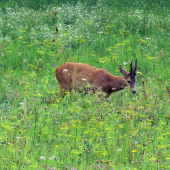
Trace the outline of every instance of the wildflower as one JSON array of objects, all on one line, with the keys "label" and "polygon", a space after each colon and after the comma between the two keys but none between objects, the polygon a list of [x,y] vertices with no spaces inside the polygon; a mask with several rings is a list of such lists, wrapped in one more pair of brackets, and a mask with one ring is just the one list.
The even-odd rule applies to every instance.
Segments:
[{"label": "wildflower", "polygon": [[44,159],[45,161],[45,157],[43,156],[41,156],[40,159]]},{"label": "wildflower", "polygon": [[24,38],[20,36],[20,37],[17,38],[20,40],[22,40]]},{"label": "wildflower", "polygon": [[131,151],[134,153],[138,152],[137,151],[136,149]]},{"label": "wildflower", "polygon": [[115,151],[121,151],[123,149],[120,148]]},{"label": "wildflower", "polygon": [[27,125],[29,127],[32,125]]},{"label": "wildflower", "polygon": [[158,148],[164,148],[162,146],[158,145]]}]

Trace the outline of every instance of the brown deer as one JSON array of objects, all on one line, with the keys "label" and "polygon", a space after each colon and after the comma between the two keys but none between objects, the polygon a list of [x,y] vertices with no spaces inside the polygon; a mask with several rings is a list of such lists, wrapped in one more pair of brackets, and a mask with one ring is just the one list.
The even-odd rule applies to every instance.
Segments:
[{"label": "brown deer", "polygon": [[106,71],[107,70],[95,68],[89,65],[81,63],[75,63],[69,62],[62,65],[56,68],[56,70],[55,74],[57,79],[60,86],[60,92],[64,95],[66,91],[71,91],[71,89],[80,90],[81,90],[88,87],[88,88],[94,92],[98,89],[100,89],[105,92],[108,96],[112,93],[116,91],[118,91],[125,88],[125,87],[130,85],[130,89],[134,95],[136,92],[136,74],[138,63],[137,65],[137,60],[135,60],[135,66],[136,67],[132,68],[132,61],[130,64],[130,73],[128,72],[119,65],[119,69],[123,76],[116,76],[112,75]]}]

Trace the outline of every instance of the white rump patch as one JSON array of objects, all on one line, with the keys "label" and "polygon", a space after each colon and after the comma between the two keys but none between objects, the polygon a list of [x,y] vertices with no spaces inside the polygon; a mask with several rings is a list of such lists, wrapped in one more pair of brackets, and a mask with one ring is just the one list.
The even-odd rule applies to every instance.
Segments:
[{"label": "white rump patch", "polygon": [[63,73],[64,72],[68,71],[68,69],[63,69]]},{"label": "white rump patch", "polygon": [[83,81],[87,81],[87,79],[83,78],[82,79]]},{"label": "white rump patch", "polygon": [[67,74],[70,75],[70,73]]}]

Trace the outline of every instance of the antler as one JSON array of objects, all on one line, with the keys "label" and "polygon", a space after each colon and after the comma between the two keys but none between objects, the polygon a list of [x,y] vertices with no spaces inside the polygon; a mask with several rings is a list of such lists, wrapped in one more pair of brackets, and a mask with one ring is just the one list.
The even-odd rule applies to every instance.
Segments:
[{"label": "antler", "polygon": [[133,61],[135,61],[135,68],[134,66],[133,71],[135,74],[138,66],[137,59]]},{"label": "antler", "polygon": [[133,71],[132,66],[132,60],[130,63],[130,74],[132,74],[132,69]]}]

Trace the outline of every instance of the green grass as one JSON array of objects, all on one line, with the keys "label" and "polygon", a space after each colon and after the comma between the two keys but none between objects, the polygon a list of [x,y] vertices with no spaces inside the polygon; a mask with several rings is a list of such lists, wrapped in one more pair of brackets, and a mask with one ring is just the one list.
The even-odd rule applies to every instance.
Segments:
[{"label": "green grass", "polygon": [[[0,64],[0,102],[0,169],[72,169],[76,170],[97,169],[170,169],[170,163],[170,105],[169,45],[170,33],[169,1],[113,1],[73,1],[30,1],[14,1],[1,1],[0,18]],[[121,64],[128,72],[130,67],[127,63],[138,58],[137,83],[137,92],[134,96],[128,88],[112,94],[108,99],[91,95],[86,95],[75,92],[68,92],[64,98],[55,98],[59,87],[55,77],[55,71],[56,67],[68,61],[85,63],[98,68],[103,68],[113,75],[121,76],[117,65]]]}]

